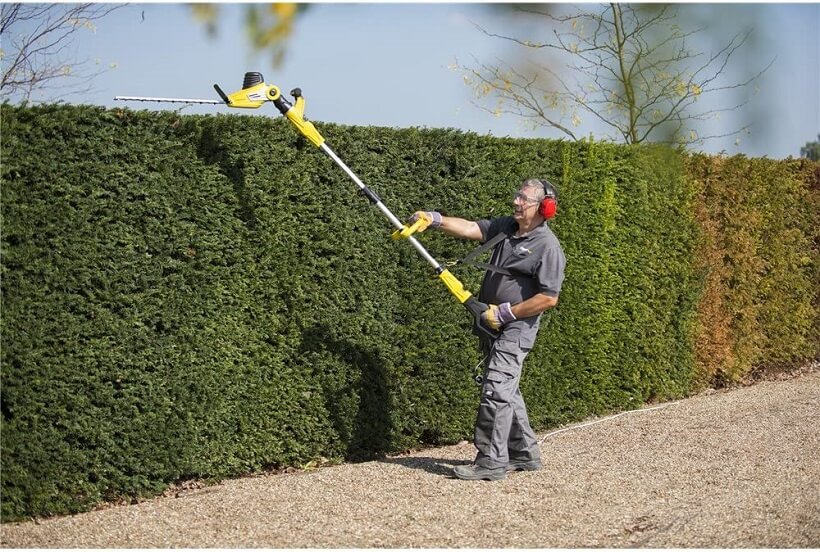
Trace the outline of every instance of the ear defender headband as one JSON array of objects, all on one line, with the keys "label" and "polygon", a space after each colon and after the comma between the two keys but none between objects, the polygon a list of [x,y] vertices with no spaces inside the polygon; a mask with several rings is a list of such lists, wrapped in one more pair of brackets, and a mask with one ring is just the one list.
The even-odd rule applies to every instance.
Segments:
[{"label": "ear defender headband", "polygon": [[540,182],[543,187],[545,196],[539,206],[539,212],[546,220],[550,220],[556,215],[557,205],[557,190],[548,180],[540,179],[537,181]]}]

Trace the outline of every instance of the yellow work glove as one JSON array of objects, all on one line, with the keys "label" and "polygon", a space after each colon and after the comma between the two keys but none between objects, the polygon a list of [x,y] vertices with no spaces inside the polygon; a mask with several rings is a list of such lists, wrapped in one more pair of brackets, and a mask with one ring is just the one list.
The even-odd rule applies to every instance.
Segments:
[{"label": "yellow work glove", "polygon": [[509,302],[506,302],[499,305],[490,304],[485,312],[483,312],[481,316],[482,320],[486,326],[494,330],[500,330],[502,326],[517,319],[511,310],[511,306]]},{"label": "yellow work glove", "polygon": [[428,227],[436,228],[440,226],[442,222],[442,215],[435,211],[430,212],[420,211],[416,211],[408,220],[409,225],[416,223],[419,219],[423,219],[426,222],[417,231],[423,231]]}]

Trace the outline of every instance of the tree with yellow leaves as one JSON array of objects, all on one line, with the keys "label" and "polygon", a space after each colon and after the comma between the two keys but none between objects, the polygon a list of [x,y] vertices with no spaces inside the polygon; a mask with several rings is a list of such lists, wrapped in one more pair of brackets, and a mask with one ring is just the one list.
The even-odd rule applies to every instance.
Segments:
[{"label": "tree with yellow leaves", "polygon": [[[274,68],[280,66],[284,59],[288,40],[291,36],[295,22],[300,14],[309,8],[310,4],[284,3],[276,3],[263,4],[243,4],[245,29],[251,46],[256,51],[268,50],[271,54],[271,63]],[[190,4],[194,17],[204,23],[209,34],[216,34],[220,4],[203,3],[201,4]]]},{"label": "tree with yellow leaves", "polygon": [[597,10],[576,10],[568,14],[558,14],[559,7],[545,6],[540,9],[518,6],[517,10],[544,18],[550,23],[550,38],[542,42],[494,34],[481,27],[483,33],[521,46],[527,60],[523,67],[501,62],[494,64],[476,62],[476,66],[466,67],[456,63],[453,68],[462,71],[466,83],[474,88],[478,105],[497,116],[508,113],[521,117],[531,125],[553,127],[574,140],[584,117],[596,119],[610,130],[605,138],[628,143],[661,142],[693,144],[712,138],[737,135],[747,130],[746,126],[711,136],[700,136],[696,129],[699,122],[720,117],[722,113],[740,108],[749,98],[736,105],[715,108],[713,102],[703,102],[704,97],[748,86],[764,73],[768,67],[743,82],[728,84],[724,82],[728,62],[750,36],[750,32],[739,34],[710,55],[690,49],[703,29],[685,31],[676,24],[677,8],[669,5],[633,5],[612,3]]}]

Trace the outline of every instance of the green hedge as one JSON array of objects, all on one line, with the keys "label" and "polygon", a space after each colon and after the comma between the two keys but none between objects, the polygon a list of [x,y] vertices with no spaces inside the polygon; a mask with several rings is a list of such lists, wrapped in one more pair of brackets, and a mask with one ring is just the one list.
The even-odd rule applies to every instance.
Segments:
[{"label": "green hedge", "polygon": [[[2,112],[2,519],[86,510],[100,501],[152,495],[185,478],[218,478],[325,458],[359,459],[424,444],[451,443],[471,435],[478,397],[471,371],[479,360],[468,317],[410,246],[389,240],[390,224],[365,200],[343,172],[279,118],[236,116],[184,116],[78,106],[3,107]],[[553,225],[569,260],[560,304],[546,315],[522,385],[534,426],[539,429],[656,400],[685,396],[695,383],[697,324],[705,270],[693,257],[700,241],[694,208],[699,188],[684,176],[684,157],[665,148],[491,138],[452,130],[389,129],[321,124],[321,130],[335,150],[400,218],[421,207],[470,218],[508,214],[511,194],[523,178],[535,175],[555,180],[561,193],[560,213]],[[428,232],[420,238],[439,261],[459,259],[475,245]],[[460,267],[454,273],[477,292],[481,271]]]}]

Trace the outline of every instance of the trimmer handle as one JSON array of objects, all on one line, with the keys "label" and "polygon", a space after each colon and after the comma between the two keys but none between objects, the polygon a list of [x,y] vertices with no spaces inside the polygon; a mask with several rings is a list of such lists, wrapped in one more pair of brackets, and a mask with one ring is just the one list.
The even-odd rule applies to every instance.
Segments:
[{"label": "trimmer handle", "polygon": [[499,337],[500,331],[487,327],[482,321],[481,314],[488,309],[488,305],[479,301],[473,296],[472,296],[463,303],[465,307],[474,317],[474,327],[486,337],[492,340],[494,340]]}]

